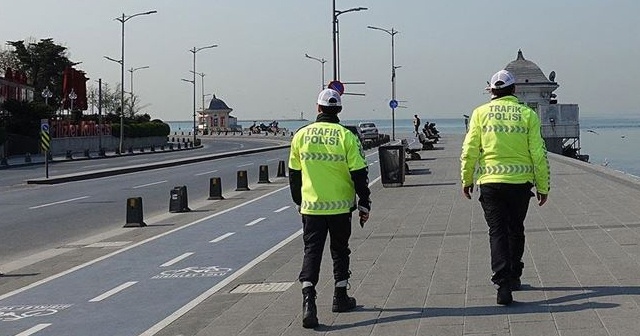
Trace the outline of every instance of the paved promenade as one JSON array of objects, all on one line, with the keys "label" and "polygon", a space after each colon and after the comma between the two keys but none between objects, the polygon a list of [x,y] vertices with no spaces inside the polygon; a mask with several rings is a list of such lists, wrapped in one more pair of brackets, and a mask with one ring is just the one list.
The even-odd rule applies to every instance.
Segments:
[{"label": "paved promenade", "polygon": [[[422,151],[422,160],[409,162],[413,174],[407,176],[404,187],[384,189],[378,181],[372,186],[372,217],[363,229],[354,223],[352,239],[351,292],[357,299],[359,308],[351,313],[330,313],[333,288],[330,258],[326,250],[318,291],[319,326],[315,331],[301,328],[301,293],[296,278],[301,265],[302,243],[300,235],[286,244],[157,333],[161,335],[377,335],[489,336],[561,335],[565,336],[640,335],[640,184],[635,179],[607,169],[551,154],[552,186],[549,202],[541,208],[532,201],[526,224],[527,240],[522,290],[514,293],[515,302],[508,307],[495,305],[495,289],[490,284],[489,248],[486,224],[475,191],[473,201],[462,198],[459,177],[459,157],[462,135],[445,136],[437,146],[440,150]],[[266,287],[270,292],[235,293],[239,284],[283,283]]]}]

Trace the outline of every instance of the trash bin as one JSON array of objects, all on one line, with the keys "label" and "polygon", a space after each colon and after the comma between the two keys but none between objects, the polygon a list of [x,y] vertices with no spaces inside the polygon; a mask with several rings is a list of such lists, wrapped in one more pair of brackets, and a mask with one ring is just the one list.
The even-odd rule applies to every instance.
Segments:
[{"label": "trash bin", "polygon": [[170,192],[170,197],[169,212],[173,213],[178,212],[186,212],[190,211],[188,205],[187,190],[186,186],[179,186],[173,188]]},{"label": "trash bin", "polygon": [[381,176],[381,181],[384,187],[398,187],[402,186],[405,180],[405,147],[402,145],[383,145],[385,146],[380,146],[378,151],[379,157]]}]

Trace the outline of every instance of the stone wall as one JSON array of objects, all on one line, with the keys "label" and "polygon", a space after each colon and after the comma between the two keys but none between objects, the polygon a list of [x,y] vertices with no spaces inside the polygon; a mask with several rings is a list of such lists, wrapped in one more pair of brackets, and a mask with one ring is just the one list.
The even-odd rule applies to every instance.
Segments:
[{"label": "stone wall", "polygon": [[[81,153],[88,149],[90,152],[98,152],[101,143],[103,148],[108,151],[115,151],[115,149],[119,147],[119,138],[111,136],[102,136],[102,140],[97,136],[93,136],[89,137],[51,138],[51,151],[52,155],[65,155],[69,150],[73,153]],[[123,152],[130,147],[135,149],[144,148],[149,148],[152,146],[158,147],[167,144],[167,137],[161,136],[156,137],[132,138],[125,138],[123,142]]]}]

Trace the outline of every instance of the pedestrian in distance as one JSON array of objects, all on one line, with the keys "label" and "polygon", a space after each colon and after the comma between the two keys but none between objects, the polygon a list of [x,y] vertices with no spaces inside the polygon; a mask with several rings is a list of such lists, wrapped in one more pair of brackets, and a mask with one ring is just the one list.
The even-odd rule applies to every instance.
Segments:
[{"label": "pedestrian in distance", "polygon": [[[550,170],[544,141],[541,136],[540,120],[535,111],[518,101],[514,94],[516,89],[516,79],[509,71],[501,70],[492,76],[489,86],[491,101],[476,108],[470,117],[468,128],[462,147],[461,163],[462,193],[467,199],[471,199],[475,173],[480,192],[479,198],[489,230],[489,237],[491,256],[492,281],[497,289],[497,304],[508,305],[513,301],[512,290],[520,290],[523,265],[522,259],[525,244],[524,223],[531,197],[536,196],[539,207],[546,203],[550,185]],[[535,185],[536,195],[531,190]]]},{"label": "pedestrian in distance", "polygon": [[415,136],[419,136],[419,130],[420,124],[421,122],[419,117],[417,116],[419,115],[414,115],[413,123]]},{"label": "pedestrian in distance", "polygon": [[317,102],[318,113],[316,121],[298,130],[292,139],[288,166],[291,196],[302,217],[304,250],[301,272],[299,274],[303,298],[302,322],[303,328],[314,328],[318,326],[316,299],[316,286],[319,280],[320,265],[327,234],[330,238],[330,249],[333,262],[333,274],[335,285],[331,312],[345,312],[356,308],[356,299],[347,295],[347,286],[351,273],[349,269],[350,259],[349,239],[351,234],[351,226],[352,212],[358,208],[361,227],[368,220],[371,207],[368,173],[368,166],[359,140],[351,131],[339,124],[338,114],[342,109],[340,93],[331,89],[326,89],[320,92]]}]

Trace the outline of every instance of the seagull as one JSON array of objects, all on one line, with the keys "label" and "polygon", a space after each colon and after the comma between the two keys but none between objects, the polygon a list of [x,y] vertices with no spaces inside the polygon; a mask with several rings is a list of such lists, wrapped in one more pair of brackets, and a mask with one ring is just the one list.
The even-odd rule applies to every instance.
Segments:
[{"label": "seagull", "polygon": [[600,134],[595,131],[590,129],[589,129],[585,131],[588,132],[590,132],[598,135]]}]

